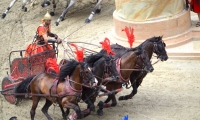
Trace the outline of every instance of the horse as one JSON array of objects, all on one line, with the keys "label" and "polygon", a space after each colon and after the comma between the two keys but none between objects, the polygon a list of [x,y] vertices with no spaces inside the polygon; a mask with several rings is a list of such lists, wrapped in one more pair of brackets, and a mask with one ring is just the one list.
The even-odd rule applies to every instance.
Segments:
[{"label": "horse", "polygon": [[[120,76],[120,80],[118,81],[106,81],[102,84],[106,86],[106,89],[110,91],[122,88],[123,83],[124,84],[127,84],[129,80],[129,77],[132,72],[137,64],[138,65],[143,66],[144,70],[148,72],[152,72],[154,69],[152,66],[148,56],[146,53],[146,51],[140,47],[136,47],[138,48],[133,48],[127,49],[124,51],[123,52],[119,50],[113,50],[114,54],[115,52],[115,57],[119,58],[116,61],[116,67]],[[113,107],[117,105],[117,103],[116,99],[115,94],[117,94],[117,90],[116,92],[109,94],[108,93],[108,97],[104,102],[100,101],[98,104],[99,108],[97,111],[98,115],[101,116],[103,115],[103,108],[106,107]],[[100,54],[101,53],[106,53],[105,50],[101,50]],[[110,104],[107,103],[111,100],[112,100],[112,103]],[[118,54],[122,54],[123,55],[119,57]],[[112,49],[112,46],[111,47]]]},{"label": "horse", "polygon": [[[149,58],[150,59],[151,59],[153,54],[154,52],[157,56],[157,59],[160,59],[161,61],[165,61],[169,58],[168,57],[167,53],[165,49],[166,45],[162,39],[162,36],[157,36],[159,37],[152,37],[146,40],[137,47],[141,47],[146,51]],[[121,96],[117,99],[119,100],[123,100],[132,99],[132,98],[136,93],[137,95],[137,90],[138,88],[141,84],[144,78],[147,74],[147,72],[145,71],[133,71],[130,76],[130,80],[133,90],[129,95]],[[116,49],[122,51],[122,52],[129,48],[122,47],[116,44],[113,45],[111,45],[112,49],[115,51]],[[117,52],[115,53],[120,55],[118,56],[124,55]],[[140,68],[139,66],[138,68]]]},{"label": "horse", "polygon": [[96,54],[92,54],[88,56],[85,58],[85,62],[88,63],[89,67],[92,68],[92,71],[96,78],[97,78],[98,82],[98,88],[96,89],[92,89],[87,87],[83,87],[82,100],[88,105],[87,108],[91,110],[89,111],[95,111],[94,101],[95,103],[96,99],[97,95],[98,97],[99,90],[101,90],[101,85],[102,81],[108,77],[110,77],[114,80],[118,80],[119,79],[119,75],[116,69],[115,61],[116,59],[111,56],[104,54],[98,53]]},{"label": "horse", "polygon": [[[82,91],[83,82],[94,82],[95,78],[87,64],[88,63],[82,62],[78,62],[74,60],[69,60],[68,63],[62,66],[57,78],[47,73],[42,73],[35,76],[32,76],[21,82],[16,88],[15,93],[27,93],[27,94],[32,96],[33,103],[32,106],[30,113],[31,117],[31,120],[34,120],[35,112],[36,109],[39,101],[41,97],[45,97],[46,98],[46,102],[42,109],[42,111],[47,118],[48,120],[52,120],[52,119],[48,113],[48,109],[52,104],[53,103],[58,103],[59,106],[62,112],[62,116],[64,120],[67,120],[66,116],[68,116],[70,108],[76,111],[76,114],[73,119],[76,118],[80,119],[85,117],[88,115],[83,112],[82,112],[79,107],[78,102],[79,102],[81,97]],[[66,113],[63,108],[67,108],[67,109]],[[17,94],[16,97],[20,97]]]},{"label": "horse", "polygon": [[[94,101],[95,102],[96,100],[96,96],[97,98],[100,88],[101,90],[101,86],[100,84],[104,78],[105,79],[108,76],[112,78],[111,80],[117,80],[119,79],[119,75],[116,69],[115,62],[116,59],[111,56],[110,56],[106,54],[96,53],[97,54],[92,54],[86,57],[84,60],[89,66],[92,70],[93,74],[94,74],[98,81],[98,86],[95,90],[95,88],[91,88],[85,87],[83,85],[82,100],[88,105],[87,108],[91,111],[95,111]],[[68,60],[67,59],[63,59],[62,61],[61,59],[60,66],[61,66],[67,63]]]},{"label": "horse", "polygon": [[[92,19],[94,14],[97,14],[101,12],[101,8],[100,3],[101,5],[102,0],[97,0],[97,2],[95,6],[93,8],[89,16],[85,21],[85,23],[89,23]],[[58,26],[60,21],[63,21],[66,15],[66,14],[71,7],[75,4],[77,0],[69,0],[69,3],[64,10],[58,19],[56,20],[55,25]],[[55,15],[55,11],[58,1],[59,0],[54,0],[52,1],[53,7],[53,8],[51,12],[50,13],[51,16],[54,16]]]},{"label": "horse", "polygon": [[[35,1],[37,0],[22,0],[22,5],[21,10],[25,12],[27,12],[27,7],[25,5],[29,2],[31,1],[31,6],[33,6]],[[2,15],[2,18],[5,18],[7,13],[17,1],[18,0],[13,0]],[[43,7],[49,6],[50,4],[51,3],[47,0],[43,0],[42,4],[40,5]]]}]

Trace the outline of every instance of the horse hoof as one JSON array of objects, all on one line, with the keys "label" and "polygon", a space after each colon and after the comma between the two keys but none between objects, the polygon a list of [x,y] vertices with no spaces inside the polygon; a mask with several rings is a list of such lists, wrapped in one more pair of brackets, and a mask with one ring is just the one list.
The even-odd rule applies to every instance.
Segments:
[{"label": "horse hoof", "polygon": [[91,20],[90,19],[86,19],[85,22],[86,23],[90,23]]},{"label": "horse hoof", "polygon": [[17,120],[17,117],[13,116],[15,117],[12,117],[8,120]]},{"label": "horse hoof", "polygon": [[6,17],[6,14],[4,12],[2,15],[2,19]]},{"label": "horse hoof", "polygon": [[124,96],[121,96],[117,99],[120,101],[124,100]]},{"label": "horse hoof", "polygon": [[50,12],[50,15],[53,16],[56,14],[54,12]]},{"label": "horse hoof", "polygon": [[50,5],[50,2],[48,0],[47,2],[43,2],[41,5],[42,7],[46,7]]},{"label": "horse hoof", "polygon": [[27,7],[22,7],[22,11],[27,12]]},{"label": "horse hoof", "polygon": [[55,22],[55,25],[58,26],[59,24],[59,22]]},{"label": "horse hoof", "polygon": [[101,9],[97,9],[95,12],[95,14],[99,14],[101,11]]},{"label": "horse hoof", "polygon": [[90,107],[90,111],[96,112],[95,111],[95,106],[91,106],[93,107]]},{"label": "horse hoof", "polygon": [[62,22],[64,19],[64,17],[61,16],[60,19]]},{"label": "horse hoof", "polygon": [[101,116],[103,115],[103,110],[99,109],[98,108],[97,113],[100,117]]}]

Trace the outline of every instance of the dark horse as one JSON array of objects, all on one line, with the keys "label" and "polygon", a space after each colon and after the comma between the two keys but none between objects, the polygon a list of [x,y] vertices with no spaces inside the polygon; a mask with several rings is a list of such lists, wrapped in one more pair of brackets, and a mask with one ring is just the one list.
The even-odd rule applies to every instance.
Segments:
[{"label": "dark horse", "polygon": [[[89,67],[92,68],[92,71],[95,76],[98,80],[98,86],[95,88],[83,87],[82,95],[82,99],[88,106],[87,108],[91,110],[89,111],[95,111],[95,109],[94,102],[96,101],[96,97],[97,97],[99,92],[101,88],[101,84],[102,80],[108,77],[114,80],[118,80],[119,79],[119,75],[116,69],[115,61],[116,59],[109,55],[100,53],[95,53],[97,54],[92,54],[88,56],[85,58],[85,62],[88,63]],[[63,65],[67,63],[68,61],[67,59],[63,59],[60,65]]]},{"label": "dark horse", "polygon": [[[86,63],[81,63],[74,60],[70,60],[72,61],[68,61],[68,63],[62,66],[59,74],[57,78],[47,73],[42,73],[33,77],[28,78],[22,82],[18,85],[15,91],[17,93],[25,93],[28,91],[29,95],[33,96],[32,97],[33,102],[32,107],[30,112],[31,116],[31,119],[34,120],[35,112],[36,109],[39,101],[42,96],[46,98],[46,102],[42,109],[43,114],[44,113],[48,120],[52,120],[48,113],[48,109],[52,104],[53,103],[58,103],[60,108],[61,108],[63,119],[66,120],[69,113],[69,109],[74,109],[76,112],[77,118],[80,119],[85,117],[85,114],[80,109],[78,102],[81,98],[83,82],[93,81],[96,79],[90,70],[90,69]],[[67,108],[67,109],[66,113],[63,108]]]},{"label": "dark horse", "polygon": [[[136,48],[127,49],[123,52],[114,50],[115,53],[120,52],[123,54],[123,55],[119,57],[116,53],[116,57],[118,58],[116,61],[116,65],[118,72],[120,75],[120,80],[114,81],[107,81],[103,82],[103,85],[105,85],[107,90],[112,91],[118,89],[119,89],[123,86],[121,85],[124,84],[128,83],[130,74],[131,74],[137,63],[137,65],[139,65],[144,66],[144,70],[145,70],[148,72],[152,72],[153,70],[153,68],[149,59],[147,55],[145,50],[144,50],[140,47]],[[99,108],[97,112],[99,116],[100,115],[103,115],[103,108],[106,107],[116,106],[117,104],[116,97],[115,99],[115,94],[117,94],[117,92],[110,94],[108,94],[108,97],[104,103],[101,100],[98,104]],[[112,100],[112,104],[106,104],[111,100]],[[105,54],[107,53],[103,50],[100,52]]]},{"label": "dark horse", "polygon": [[[154,52],[157,56],[157,58],[161,60],[161,61],[165,61],[169,58],[168,57],[167,53],[165,49],[166,45],[162,39],[162,37],[160,36],[156,37],[153,37],[146,40],[141,44],[137,47],[140,47],[146,51],[149,58],[150,59],[151,59]],[[121,96],[120,95],[119,100],[124,100],[131,99],[137,92],[137,90],[140,84],[142,83],[143,79],[147,74],[147,72],[145,71],[133,71],[130,76],[130,81],[133,88],[133,90],[129,95]],[[116,44],[112,45],[111,45],[113,50],[117,55],[121,56],[124,55],[120,53],[127,50],[129,48],[126,48],[122,47],[124,46],[120,46]],[[139,66],[138,64],[138,68],[140,68],[143,66]],[[121,52],[119,52],[120,50]]]},{"label": "dark horse", "polygon": [[98,81],[98,85],[97,89],[93,89],[85,87],[83,87],[82,100],[86,102],[88,104],[88,108],[92,111],[96,111],[95,110],[94,102],[96,101],[96,96],[97,98],[100,88],[101,90],[101,85],[100,85],[105,78],[110,77],[115,80],[117,80],[119,79],[119,75],[116,69],[115,60],[112,56],[108,56],[107,54],[98,53],[96,54],[91,54],[91,55],[86,57],[85,60],[88,64],[92,69],[93,74],[94,74]]}]

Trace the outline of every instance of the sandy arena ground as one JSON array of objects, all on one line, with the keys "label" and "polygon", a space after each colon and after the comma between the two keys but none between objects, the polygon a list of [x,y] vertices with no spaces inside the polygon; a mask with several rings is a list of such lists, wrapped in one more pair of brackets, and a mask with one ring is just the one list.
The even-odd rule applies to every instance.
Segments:
[{"label": "sandy arena ground", "polygon": [[[173,60],[169,58],[167,61],[155,64],[153,73],[149,73],[138,90],[137,94],[133,99],[125,101],[119,101],[117,106],[113,108],[104,109],[104,115],[100,117],[95,112],[83,120],[121,120],[122,116],[128,115],[130,120],[200,120],[200,76],[199,72],[200,68],[200,61],[196,60]],[[6,75],[6,71],[9,71],[8,58],[10,51],[15,50],[25,49],[27,45],[31,43],[37,27],[40,23],[41,19],[46,12],[46,8],[42,9],[39,4],[32,8],[28,5],[28,12],[24,13],[20,10],[21,1],[18,1],[8,14],[5,19],[0,19],[0,38],[1,42],[0,47],[0,69],[0,85],[2,80]],[[75,31],[84,24],[85,19],[86,19],[91,11],[91,8],[95,5],[88,2],[87,7],[83,7],[83,1],[80,1],[81,6],[75,6],[67,16],[65,20],[58,26],[52,25],[52,32],[57,33],[60,38],[64,38],[69,35],[71,36],[64,40],[71,41],[83,41],[97,44],[104,39],[107,34],[113,28],[112,14],[115,9],[114,1],[107,1],[103,1],[101,15],[95,15],[93,21],[71,35],[70,34]],[[1,94],[0,96],[0,120],[9,120],[10,117],[17,116],[19,120],[27,120],[31,118],[29,113],[32,102],[31,100],[24,100],[16,106],[8,103]],[[62,118],[60,108],[51,106],[49,112],[54,120],[61,120]],[[46,118],[40,110],[44,103],[44,99],[42,99],[38,106],[35,116],[36,120],[46,120]],[[0,0],[0,8],[1,14],[6,9],[10,1]],[[56,16],[52,17],[53,23],[56,20],[64,7],[62,3],[59,2]],[[60,51],[58,61],[64,57],[63,47],[59,46]],[[117,99],[121,95],[128,94],[131,90],[124,90],[117,95]],[[81,109],[85,108],[85,103],[80,103]],[[96,103],[100,100],[105,100],[105,96],[101,98],[98,98]]]}]

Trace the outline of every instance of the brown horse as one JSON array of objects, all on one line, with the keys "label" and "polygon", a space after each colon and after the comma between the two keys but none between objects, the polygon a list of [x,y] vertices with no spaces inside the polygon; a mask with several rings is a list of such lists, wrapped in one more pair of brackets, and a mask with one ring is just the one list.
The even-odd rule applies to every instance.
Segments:
[{"label": "brown horse", "polygon": [[[136,48],[127,49],[124,51],[123,52],[119,50],[118,51],[116,50],[114,51],[115,53],[120,52],[122,52],[123,55],[119,57],[118,54],[115,56],[120,58],[117,61],[116,66],[117,64],[117,69],[119,73],[121,76],[121,80],[117,82],[116,81],[106,82],[103,84],[107,87],[105,88],[110,91],[118,89],[122,87],[122,84],[127,83],[128,83],[129,79],[130,76],[136,65],[144,66],[144,70],[148,72],[152,72],[154,69],[152,66],[148,56],[145,50],[144,50],[140,47]],[[112,94],[109,94],[108,97],[104,103],[101,100],[98,104],[99,108],[97,112],[98,114],[99,115],[103,115],[103,107],[105,107],[116,106],[117,102],[115,96],[116,93]],[[112,104],[106,104],[111,100],[112,100]],[[105,53],[104,49],[103,51],[102,49],[101,53]]]},{"label": "brown horse", "polygon": [[[32,107],[30,112],[31,116],[31,119],[34,120],[35,112],[36,109],[39,101],[42,96],[46,98],[46,102],[42,109],[43,114],[44,113],[48,120],[52,120],[52,119],[48,113],[48,109],[52,104],[53,103],[58,103],[60,108],[61,108],[63,119],[66,120],[69,113],[69,109],[72,109],[76,111],[76,115],[73,117],[80,119],[85,117],[85,113],[80,110],[78,103],[81,97],[83,82],[94,82],[95,78],[90,69],[86,63],[80,63],[74,60],[72,60],[67,62],[67,64],[63,65],[58,76],[58,78],[47,73],[42,73],[33,77],[28,78],[22,82],[18,85],[15,91],[17,93],[25,93],[28,91],[29,95],[33,96],[32,97],[33,102]],[[63,108],[67,108],[67,109],[66,113]]]},{"label": "brown horse", "polygon": [[[168,58],[168,57],[167,53],[165,49],[166,45],[162,39],[162,36],[157,36],[159,37],[153,37],[146,40],[141,44],[138,46],[141,47],[146,51],[147,51],[147,56],[148,54],[149,59],[151,59],[153,54],[154,53],[158,56],[156,57],[162,61],[166,61]],[[121,96],[120,95],[119,100],[124,100],[131,99],[136,93],[137,95],[137,90],[139,86],[142,82],[144,78],[147,74],[147,72],[145,71],[133,71],[130,76],[130,79],[131,85],[133,89],[133,90],[129,95]],[[123,51],[129,48],[125,48],[122,46],[116,45],[112,45],[112,49],[115,51],[114,49],[119,49],[119,47],[121,51]],[[119,52],[116,52],[116,54],[118,54],[120,56]],[[139,66],[139,68],[141,67],[143,66]]]}]

